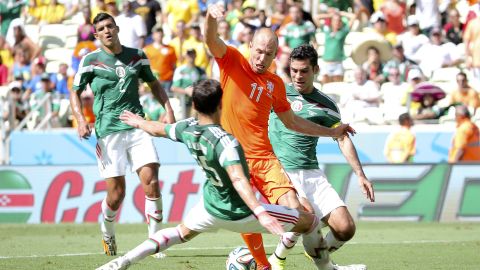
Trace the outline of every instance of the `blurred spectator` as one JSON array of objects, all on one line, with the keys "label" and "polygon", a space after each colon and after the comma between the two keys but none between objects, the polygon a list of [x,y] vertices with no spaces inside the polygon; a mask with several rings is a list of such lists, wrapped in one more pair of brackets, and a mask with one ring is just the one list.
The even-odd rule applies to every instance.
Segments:
[{"label": "blurred spectator", "polygon": [[0,30],[1,36],[6,36],[11,22],[15,19],[20,17],[23,7],[29,2],[26,0],[2,0],[4,1],[0,1]]},{"label": "blurred spectator", "polygon": [[422,34],[419,27],[419,23],[417,18],[414,14],[407,17],[407,24],[408,28],[406,32],[402,34],[397,37],[397,42],[403,45],[405,56],[410,59],[411,59],[419,49],[423,45],[428,43],[429,41],[428,37]]},{"label": "blurred spectator", "polygon": [[157,23],[157,15],[161,18],[161,14],[162,10],[160,5],[158,1],[154,0],[137,0],[132,2],[132,10],[137,14],[141,16],[144,21],[146,26],[148,43],[152,42],[151,41],[151,37],[153,28]]},{"label": "blurred spectator", "polygon": [[464,26],[465,25],[460,22],[460,15],[457,9],[453,9],[448,12],[448,22],[444,25],[443,30],[445,31],[447,40],[457,45],[463,42],[463,32]]},{"label": "blurred spectator", "polygon": [[374,82],[367,79],[367,75],[363,68],[357,67],[354,72],[355,81],[351,83],[352,94],[350,99],[347,103],[346,107],[350,107],[350,109],[357,110],[361,110],[362,108],[373,107],[378,107],[380,103],[381,99],[381,95],[379,91],[378,85]]},{"label": "blurred spectator", "polygon": [[187,50],[185,55],[186,63],[178,67],[175,71],[173,79],[172,91],[178,94],[182,102],[183,110],[183,119],[190,117],[191,113],[191,91],[192,91],[191,87],[194,83],[198,81],[206,78],[205,70],[195,65],[196,53],[194,49]]},{"label": "blurred spectator", "polygon": [[28,37],[25,32],[24,27],[22,23],[16,23],[16,20],[15,22],[10,25],[13,26],[13,32],[14,42],[12,47],[16,47],[20,45],[22,49],[26,52],[31,61],[40,55],[41,51],[41,48]]},{"label": "blurred spectator", "polygon": [[[22,83],[18,81],[13,81],[7,86],[9,87],[11,99],[12,103],[8,103],[8,102],[4,104],[3,113],[2,117],[4,121],[8,121],[12,117],[16,121],[21,122],[25,117],[28,113],[29,109],[28,103],[22,100]],[[12,128],[17,125],[15,123],[8,123],[9,127]],[[10,114],[14,113],[14,115]]]},{"label": "blurred spectator", "polygon": [[25,87],[25,82],[28,82],[31,78],[30,58],[27,51],[24,50],[21,45],[19,45],[14,48],[14,55],[13,53],[14,61],[12,71],[12,77],[17,78],[17,77],[21,77],[24,81],[24,85]]},{"label": "blurred spectator", "polygon": [[[93,111],[94,96],[92,91],[88,86],[87,90],[83,91],[80,97],[82,104],[82,112],[84,116],[87,123],[89,124],[90,128],[93,128],[95,121],[95,115]],[[72,126],[73,128],[77,128],[78,124],[75,117],[72,116],[74,115],[69,115],[72,119]]]},{"label": "blurred spectator", "polygon": [[475,78],[480,80],[480,16],[470,21],[466,28],[465,33],[463,37],[464,42],[466,51],[466,64],[468,68],[472,71]]},{"label": "blurred spectator", "polygon": [[[96,0],[95,3],[95,5],[91,6],[90,5],[91,11],[90,23],[91,22],[93,22],[93,20],[96,16],[97,15],[102,12],[107,12],[106,3],[109,2],[115,2],[115,0]],[[111,14],[112,16],[114,15],[112,14]]]},{"label": "blurred spectator", "polygon": [[291,51],[287,50],[282,50],[279,56],[276,60],[277,66],[276,70],[276,74],[281,78],[284,83],[291,83],[290,70],[289,62],[290,64],[290,59],[289,59]]},{"label": "blurred spectator", "polygon": [[13,61],[14,63],[12,52],[5,39],[4,36],[0,35],[0,56],[1,56],[3,60],[3,64],[5,64],[10,70],[13,66]]},{"label": "blurred spectator", "polygon": [[371,15],[370,22],[372,24],[373,28],[365,28],[364,31],[368,33],[375,33],[379,35],[384,37],[390,44],[395,45],[397,42],[397,37],[395,33],[391,31],[387,28],[387,22],[385,16],[381,11],[378,11]]},{"label": "blurred spectator", "polygon": [[443,34],[441,29],[436,27],[431,30],[430,42],[425,44],[421,46],[412,59],[418,63],[422,71],[427,77],[431,76],[434,70],[439,69],[445,67],[453,66],[457,64],[459,60],[458,56],[455,55],[455,46],[451,43],[443,43]]},{"label": "blurred spectator", "polygon": [[95,51],[97,48],[94,42],[92,41],[86,40],[88,41],[82,41],[78,42],[73,52],[72,57],[72,68],[75,74],[78,70],[78,68],[82,57],[91,52]]},{"label": "blurred spectator", "polygon": [[254,33],[255,31],[253,27],[249,26],[245,27],[240,37],[241,44],[239,45],[238,49],[241,54],[247,59],[249,59],[250,55],[250,43],[253,39]]},{"label": "blurred spectator", "polygon": [[379,85],[383,82],[384,78],[383,73],[383,65],[380,58],[380,53],[377,47],[370,47],[367,51],[367,60],[362,64],[362,68],[366,71],[368,81],[369,80],[371,80],[379,84]]},{"label": "blurred spectator", "polygon": [[185,41],[184,46],[185,50],[194,49],[196,53],[196,56],[195,65],[200,67],[204,69],[205,71],[208,67],[209,63],[209,58],[205,45],[201,31],[200,26],[197,24],[192,24],[190,27],[190,34],[189,38]]},{"label": "blurred spectator", "polygon": [[[32,63],[31,68],[31,80],[27,83],[26,87],[26,90],[24,94],[24,99],[28,100],[29,99],[31,94],[36,92],[42,90],[43,85],[42,82],[42,76],[45,76],[46,63],[46,59],[44,57],[40,57],[35,59]],[[49,77],[49,83],[51,82]]]},{"label": "blurred spectator", "polygon": [[302,17],[302,9],[298,6],[294,5],[289,8],[289,16],[291,17],[291,21],[280,29],[279,36],[280,34],[280,46],[286,46],[292,49],[304,44],[309,44],[312,40],[315,44],[315,33],[316,29],[314,24],[309,21],[304,21]]},{"label": "blurred spectator", "polygon": [[332,9],[340,11],[348,12],[350,10],[349,9],[353,8],[353,1],[351,0],[338,1],[334,0],[321,0],[319,1],[320,5],[320,10],[327,10]]},{"label": "blurred spectator", "polygon": [[[118,35],[121,43],[123,46],[140,49],[144,47],[146,35],[147,35],[146,27],[142,17],[134,13],[132,9],[132,3],[129,1],[123,1],[123,8],[122,13],[115,17],[115,21],[120,30]],[[108,3],[107,7],[116,6]]]},{"label": "blurred spectator", "polygon": [[156,25],[152,30],[153,43],[145,47],[144,50],[147,56],[150,61],[151,68],[153,72],[159,79],[160,83],[167,93],[167,94],[171,94],[171,88],[173,77],[174,71],[176,67],[177,59],[175,52],[175,50],[172,46],[164,44],[163,41],[164,33],[161,25]]},{"label": "blurred spectator", "polygon": [[[51,83],[50,79],[50,75],[47,73],[43,73],[40,77],[39,85],[39,89],[31,94],[29,101],[31,110],[36,112],[33,116],[29,127],[31,128],[41,122],[46,117],[50,117],[50,122],[55,128],[60,126],[58,115],[59,117],[60,103],[60,96],[54,90]],[[50,93],[50,102],[44,104],[40,103],[47,93]],[[50,105],[50,108],[46,107],[46,106]],[[49,110],[51,114],[48,115]]]},{"label": "blurred spectator", "polygon": [[267,23],[274,31],[278,30],[283,23],[286,18],[288,14],[288,7],[285,0],[275,0],[275,4],[274,7],[273,12],[269,17],[268,15]]},{"label": "blurred spectator", "polygon": [[449,154],[448,161],[452,163],[459,162],[480,162],[480,143],[479,128],[471,121],[470,116],[469,109],[465,106],[455,106],[455,116],[457,128],[452,141],[452,145],[450,149]]},{"label": "blurred spectator", "polygon": [[406,3],[402,1],[398,0],[385,0],[381,6],[380,9],[385,16],[387,22],[387,29],[392,32],[398,35],[405,31],[404,23],[404,19],[406,14]]},{"label": "blurred spectator", "polygon": [[140,98],[139,99],[142,106],[145,114],[145,118],[148,120],[157,121],[162,121],[165,115],[165,111],[163,107],[153,96],[150,89],[147,84],[144,83],[139,85]]},{"label": "blurred spectator", "polygon": [[431,30],[435,27],[440,27],[440,13],[439,0],[415,0],[416,5],[415,12],[416,15],[419,20],[419,25],[421,30],[427,35],[429,35]]},{"label": "blurred spectator", "polygon": [[41,1],[43,0],[29,0],[29,7],[28,12],[33,19],[34,23],[45,24],[56,24],[61,23],[64,19],[66,14],[66,10],[64,5],[57,2],[57,0]]},{"label": "blurred spectator", "polygon": [[255,29],[260,27],[261,26],[261,22],[256,11],[256,2],[253,0],[246,0],[242,5],[242,14],[239,19],[239,22],[234,25],[236,26],[232,26],[233,31],[232,34],[232,38],[236,40],[240,40],[240,37],[244,31],[245,28],[249,27]]},{"label": "blurred spectator", "polygon": [[480,101],[478,93],[474,89],[470,87],[466,74],[463,72],[461,72],[456,75],[457,88],[449,94],[449,105],[463,105],[468,107],[473,115],[477,109],[480,105]]},{"label": "blurred spectator", "polygon": [[323,63],[320,69],[320,74],[322,77],[322,83],[335,82],[343,81],[344,70],[342,62],[345,58],[344,47],[346,37],[350,30],[348,24],[343,23],[341,15],[337,11],[328,15],[331,19],[330,27],[325,25],[322,27],[325,37],[324,53],[322,57]]},{"label": "blurred spectator", "polygon": [[3,86],[8,84],[9,80],[9,70],[7,66],[3,63],[3,59],[1,55],[0,56],[0,86]]},{"label": "blurred spectator", "polygon": [[416,85],[411,95],[411,100],[415,102],[419,102],[420,107],[417,107],[416,111],[413,117],[417,120],[427,120],[438,119],[443,116],[448,112],[449,107],[440,107],[437,102],[445,97],[445,92],[438,87],[432,84],[427,82],[423,82]]},{"label": "blurred spectator", "polygon": [[59,94],[61,99],[68,99],[70,95],[69,81],[68,70],[68,65],[65,63],[61,63],[58,68],[58,72],[54,74],[50,77],[50,80],[55,91],[55,92]]},{"label": "blurred spectator", "polygon": [[402,82],[400,78],[400,70],[396,67],[390,67],[388,74],[388,82],[383,83],[380,90],[382,97],[383,101],[382,106],[384,114],[386,119],[397,119],[398,115],[402,113],[407,111],[406,106],[406,99],[409,85],[405,82]]},{"label": "blurred spectator", "polygon": [[398,118],[400,129],[391,133],[387,138],[384,149],[384,154],[389,163],[400,163],[413,162],[413,158],[416,152],[416,139],[414,134],[412,133],[411,128],[414,125],[413,120],[408,113],[402,113]]},{"label": "blurred spectator", "polygon": [[237,47],[241,44],[238,41],[231,38],[231,28],[228,22],[224,20],[218,22],[218,31],[217,29],[220,38],[224,41],[226,45],[236,47]]},{"label": "blurred spectator", "polygon": [[176,25],[175,29],[175,37],[170,41],[169,45],[173,47],[175,51],[177,59],[177,66],[181,65],[184,61],[184,56],[185,52],[184,43],[188,38],[185,27],[185,23],[183,20],[179,20]]},{"label": "blurred spectator", "polygon": [[200,12],[197,0],[168,0],[164,11],[163,12],[163,22],[168,24],[172,32],[178,31],[177,26],[178,28],[178,22],[181,21],[185,22],[186,26],[189,27],[193,23],[198,22],[198,17],[199,19]]},{"label": "blurred spectator", "polygon": [[84,22],[78,27],[77,34],[77,43],[84,41],[93,41],[95,40],[94,33],[94,27],[90,19],[91,17],[91,12],[89,8],[85,7],[82,11]]},{"label": "blurred spectator", "polygon": [[409,59],[405,56],[403,46],[400,44],[398,44],[393,47],[392,53],[393,51],[393,59],[389,60],[384,66],[383,70],[383,74],[385,78],[388,78],[389,74],[389,70],[393,67],[397,67],[400,72],[400,77],[401,81],[405,82],[407,81],[407,77],[408,71],[414,68],[418,68],[417,64],[413,61]]},{"label": "blurred spectator", "polygon": [[[315,23],[312,16],[310,12],[306,11],[303,7],[304,7],[304,3],[303,0],[287,0],[287,2],[288,6],[292,6],[294,5],[300,7],[302,11],[302,17],[304,21],[309,21],[314,24]],[[285,22],[284,22],[285,24],[291,21],[291,19],[288,15],[287,18]],[[351,0],[346,0],[349,1]]]},{"label": "blurred spectator", "polygon": [[233,0],[232,2],[231,9],[229,9],[226,13],[225,19],[229,24],[232,30],[233,29],[234,29],[236,25],[240,20],[243,14],[242,9],[243,0]]}]

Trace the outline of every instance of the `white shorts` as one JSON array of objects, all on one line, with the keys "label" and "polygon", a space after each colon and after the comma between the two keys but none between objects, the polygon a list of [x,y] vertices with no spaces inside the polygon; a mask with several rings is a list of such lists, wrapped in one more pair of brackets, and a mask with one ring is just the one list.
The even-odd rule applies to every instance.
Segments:
[{"label": "white shorts", "polygon": [[[214,232],[220,229],[223,229],[240,233],[269,233],[259,222],[253,214],[242,219],[233,221],[221,219],[213,216],[207,212],[204,206],[203,199],[193,207],[189,212],[183,222],[188,229],[198,232]],[[299,213],[297,210],[282,206],[267,204],[262,204],[265,209],[281,223],[285,231],[291,231],[298,221]]]},{"label": "white shorts", "polygon": [[291,170],[286,172],[290,178],[300,197],[306,198],[312,205],[316,215],[321,219],[330,213],[335,209],[339,207],[346,206],[345,204],[336,191],[328,181],[323,171],[319,169],[311,169],[307,170]]},{"label": "white shorts", "polygon": [[328,76],[343,76],[344,72],[343,66],[342,62],[323,62],[323,63],[320,70],[320,75],[323,76],[327,75]]},{"label": "white shorts", "polygon": [[155,163],[159,163],[158,156],[151,136],[142,130],[138,129],[133,129],[131,130],[117,132],[106,136],[106,137],[98,139],[96,149],[97,160],[100,173],[103,178],[108,178],[125,175],[127,165],[130,165],[132,173],[146,164]]}]

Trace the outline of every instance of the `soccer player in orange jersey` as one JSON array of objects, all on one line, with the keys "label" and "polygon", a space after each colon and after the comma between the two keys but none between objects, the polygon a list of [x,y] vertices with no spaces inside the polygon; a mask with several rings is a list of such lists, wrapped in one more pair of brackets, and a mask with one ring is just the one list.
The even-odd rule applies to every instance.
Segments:
[{"label": "soccer player in orange jersey", "polygon": [[[205,23],[205,41],[208,48],[220,67],[220,80],[223,91],[221,123],[223,128],[237,138],[243,147],[250,171],[251,182],[270,203],[283,205],[293,208],[299,208],[301,204],[313,213],[311,206],[305,201],[299,202],[294,187],[275,156],[268,138],[268,122],[269,114],[272,108],[286,127],[293,130],[307,135],[337,137],[352,135],[356,132],[347,124],[340,125],[336,128],[332,129],[321,126],[297,116],[293,113],[287,100],[285,87],[280,77],[268,71],[277,52],[278,44],[278,38],[269,28],[258,29],[250,45],[250,56],[247,60],[235,48],[227,46],[217,35],[217,19],[224,17],[224,6],[216,4],[209,7]],[[270,266],[265,255],[261,235],[257,234],[250,234],[243,237],[258,265],[257,269],[269,269]]]}]

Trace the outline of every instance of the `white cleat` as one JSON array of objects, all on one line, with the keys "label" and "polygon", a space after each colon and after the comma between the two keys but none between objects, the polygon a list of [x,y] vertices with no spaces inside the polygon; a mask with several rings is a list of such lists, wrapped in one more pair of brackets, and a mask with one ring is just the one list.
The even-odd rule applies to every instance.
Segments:
[{"label": "white cleat", "polygon": [[121,256],[96,269],[97,270],[124,270],[130,267],[130,262],[126,257],[122,256]]},{"label": "white cleat", "polygon": [[354,264],[350,265],[342,266],[335,264],[334,263],[333,269],[336,270],[367,270],[367,266],[362,264]]}]

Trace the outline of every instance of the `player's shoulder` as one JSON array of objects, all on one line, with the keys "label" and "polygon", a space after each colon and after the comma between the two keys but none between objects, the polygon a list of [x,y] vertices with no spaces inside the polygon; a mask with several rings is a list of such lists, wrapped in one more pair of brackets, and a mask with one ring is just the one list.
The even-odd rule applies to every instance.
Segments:
[{"label": "player's shoulder", "polygon": [[91,62],[98,59],[100,53],[101,55],[102,51],[100,48],[98,48],[95,50],[90,52],[83,56],[82,60],[85,62]]},{"label": "player's shoulder", "polygon": [[336,102],[329,96],[323,92],[316,88],[314,88],[312,93],[310,95],[314,100],[322,106],[332,110],[336,112],[336,113],[340,113],[340,111],[338,107]]},{"label": "player's shoulder", "polygon": [[125,54],[132,55],[144,56],[145,54],[145,53],[142,49],[129,47],[125,46],[122,45],[122,49]]},{"label": "player's shoulder", "polygon": [[213,143],[217,145],[220,144],[225,147],[233,141],[236,141],[236,138],[231,134],[226,131],[219,125],[212,125],[207,128],[208,132],[208,135]]}]

